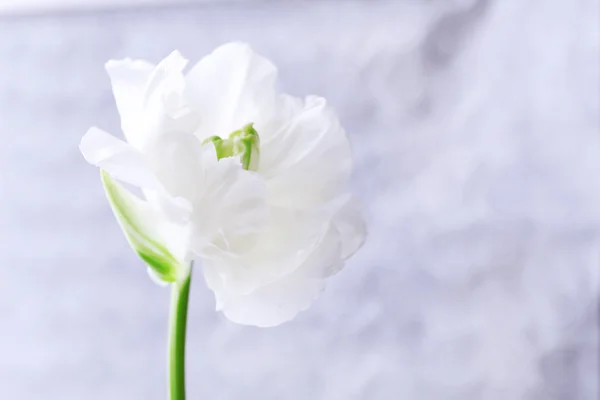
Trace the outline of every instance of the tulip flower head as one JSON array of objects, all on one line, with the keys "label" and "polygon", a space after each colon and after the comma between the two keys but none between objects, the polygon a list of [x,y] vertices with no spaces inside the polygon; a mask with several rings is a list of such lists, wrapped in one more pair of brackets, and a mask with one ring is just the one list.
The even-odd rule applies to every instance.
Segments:
[{"label": "tulip flower head", "polygon": [[[345,262],[363,243],[366,233],[357,203],[347,187],[352,164],[348,139],[335,114],[323,98],[312,96],[302,99],[276,91],[277,70],[271,62],[256,54],[246,44],[230,43],[220,47],[186,71],[187,62],[179,52],[174,52],[155,66],[144,61],[127,59],[107,62],[106,68],[111,81],[125,139],[121,140],[97,128],[90,128],[79,146],[86,160],[102,169],[101,176],[111,207],[131,246],[144,261],[154,279],[165,284],[180,282],[189,276],[191,262],[198,259],[208,286],[214,293],[218,309],[234,322],[260,326],[274,326],[291,319],[308,307],[324,288],[326,279],[341,270]],[[141,189],[142,198],[131,192],[122,182]]]}]

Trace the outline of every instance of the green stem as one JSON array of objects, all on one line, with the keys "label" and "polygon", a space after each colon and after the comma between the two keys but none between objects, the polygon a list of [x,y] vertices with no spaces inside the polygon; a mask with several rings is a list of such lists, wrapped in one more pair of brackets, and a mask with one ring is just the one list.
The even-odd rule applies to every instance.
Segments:
[{"label": "green stem", "polygon": [[177,282],[172,284],[171,312],[170,320],[169,337],[169,388],[170,400],[185,400],[185,354],[186,336],[187,318],[191,276],[191,270],[190,275],[182,282]]}]

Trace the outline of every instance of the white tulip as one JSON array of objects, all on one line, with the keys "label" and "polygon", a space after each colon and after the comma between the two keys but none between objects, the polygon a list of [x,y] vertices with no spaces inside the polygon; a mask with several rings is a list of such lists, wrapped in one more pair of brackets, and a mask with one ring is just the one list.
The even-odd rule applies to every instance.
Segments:
[{"label": "white tulip", "polygon": [[[107,62],[106,67],[111,80],[126,143],[94,127],[83,138],[80,148],[87,161],[103,169],[103,182],[113,210],[131,245],[149,266],[153,275],[164,283],[179,282],[189,276],[191,259],[201,260],[206,282],[215,295],[218,309],[234,322],[260,326],[273,326],[289,320],[308,307],[323,289],[326,278],[340,270],[345,262],[364,242],[365,228],[356,203],[347,187],[352,164],[348,139],[336,116],[322,98],[311,96],[303,100],[276,92],[277,70],[271,62],[255,54],[245,44],[231,43],[218,48],[184,73],[187,61],[176,51],[155,66],[143,61],[122,60]],[[114,179],[142,188],[145,200],[135,196]]]}]

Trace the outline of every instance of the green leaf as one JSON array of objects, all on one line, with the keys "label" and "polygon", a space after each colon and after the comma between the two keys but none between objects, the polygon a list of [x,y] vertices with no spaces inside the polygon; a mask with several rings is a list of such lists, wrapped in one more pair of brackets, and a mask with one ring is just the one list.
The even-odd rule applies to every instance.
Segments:
[{"label": "green leaf", "polygon": [[161,218],[147,202],[140,199],[111,178],[107,171],[101,170],[101,176],[107,197],[115,216],[121,227],[129,243],[134,250],[146,263],[160,279],[166,282],[176,282],[186,268],[169,250],[165,244],[160,232],[162,224]]}]

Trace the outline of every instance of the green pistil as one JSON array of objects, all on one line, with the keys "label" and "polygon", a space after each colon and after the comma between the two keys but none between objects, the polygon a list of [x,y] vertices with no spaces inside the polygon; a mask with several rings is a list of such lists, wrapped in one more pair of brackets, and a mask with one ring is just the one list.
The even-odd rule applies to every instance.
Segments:
[{"label": "green pistil", "polygon": [[212,136],[206,139],[203,143],[213,142],[218,160],[229,157],[239,156],[243,168],[247,170],[257,171],[259,162],[259,153],[260,141],[258,133],[254,128],[252,123],[246,125],[242,128],[231,133],[226,140],[218,136]]}]

